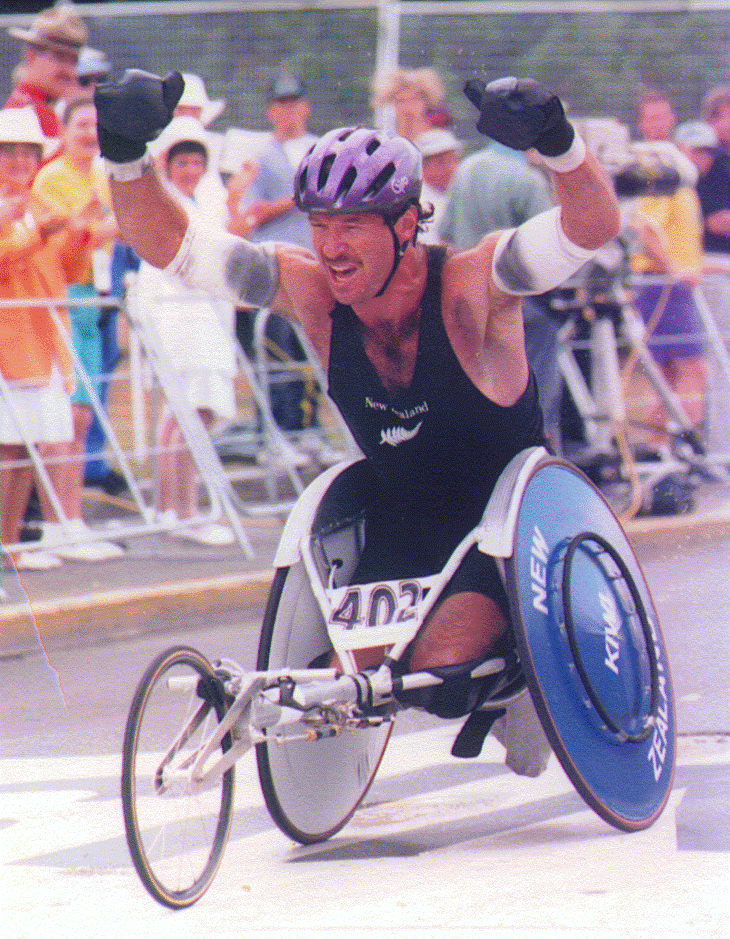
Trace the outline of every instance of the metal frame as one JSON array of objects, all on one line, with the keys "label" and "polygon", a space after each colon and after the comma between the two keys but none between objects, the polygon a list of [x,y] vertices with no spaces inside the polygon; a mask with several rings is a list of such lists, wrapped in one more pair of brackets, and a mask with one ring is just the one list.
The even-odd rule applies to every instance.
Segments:
[{"label": "metal frame", "polygon": [[[586,456],[625,456],[617,453],[616,434],[627,426],[626,404],[618,354],[619,342],[623,340],[637,357],[638,364],[659,396],[679,433],[691,434],[694,429],[679,398],[668,385],[651,353],[643,322],[634,309],[628,291],[620,289],[621,326],[618,337],[611,318],[599,317],[591,326],[588,344],[573,342],[574,319],[567,320],[559,334],[558,362],[560,370],[583,423],[587,441]],[[638,462],[634,466],[642,478],[642,500],[646,500],[653,485],[669,473],[699,469],[722,481],[730,481],[730,455],[726,453],[697,453],[687,443],[680,447],[674,446],[671,454],[663,454],[660,461]],[[721,368],[730,384],[730,356],[722,336],[700,288],[696,287],[692,292],[706,332],[705,340],[717,358]],[[588,348],[591,356],[590,387],[573,354],[578,347]],[[651,283],[674,283],[665,277],[636,277],[631,280],[632,285]]]}]

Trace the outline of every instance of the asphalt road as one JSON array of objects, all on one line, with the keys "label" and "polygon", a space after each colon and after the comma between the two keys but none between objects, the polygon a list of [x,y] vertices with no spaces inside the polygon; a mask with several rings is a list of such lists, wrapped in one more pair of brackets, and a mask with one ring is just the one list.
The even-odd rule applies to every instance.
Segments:
[{"label": "asphalt road", "polygon": [[253,666],[262,605],[232,611],[213,624],[175,613],[133,638],[104,641],[98,636],[0,661],[0,681],[5,692],[0,721],[0,908],[0,937],[27,939],[49,931],[56,939],[135,939],[143,936],[234,939],[415,939],[706,939],[729,939],[728,884],[730,848],[727,814],[730,756],[727,681],[728,544],[697,532],[690,538],[640,544],[638,550],[660,615],[672,663],[681,735],[674,789],[664,815],[649,830],[628,836],[612,829],[585,807],[555,760],[537,781],[516,777],[504,768],[502,747],[490,738],[477,761],[455,761],[448,753],[457,725],[407,711],[396,723],[397,730],[366,802],[342,833],[322,846],[295,847],[274,827],[264,807],[253,759],[243,758],[237,769],[237,795],[232,836],[220,871],[209,893],[193,909],[173,915],[148,898],[132,869],[123,836],[119,800],[119,756],[128,705],[139,676],[157,651],[182,640],[213,658],[224,653]]},{"label": "asphalt road", "polygon": [[[95,636],[65,648],[56,646],[46,652],[39,644],[34,654],[0,661],[0,680],[6,693],[0,724],[3,757],[32,754],[101,753],[118,752],[127,710],[137,680],[152,657],[160,650],[179,641],[194,645],[210,657],[229,656],[253,668],[263,605],[257,604],[246,609],[232,609],[211,624],[195,614],[168,612],[163,619],[156,618],[153,632],[145,632],[145,623],[139,623],[140,637],[106,642]],[[730,733],[730,702],[727,665],[730,660],[730,634],[727,617],[730,606],[729,543],[709,531],[695,530],[690,534],[640,542],[636,547],[662,623],[673,674],[680,734]]]}]

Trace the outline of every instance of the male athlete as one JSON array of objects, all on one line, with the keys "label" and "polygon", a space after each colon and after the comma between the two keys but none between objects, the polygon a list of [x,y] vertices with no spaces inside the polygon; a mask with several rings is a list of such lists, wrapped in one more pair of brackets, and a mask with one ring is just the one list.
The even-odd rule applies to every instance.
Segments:
[{"label": "male athlete", "polygon": [[[286,244],[254,245],[236,237],[212,232],[190,222],[159,181],[145,146],[170,119],[183,87],[178,72],[161,79],[142,72],[128,72],[120,82],[101,86],[96,94],[100,143],[111,179],[116,216],[124,238],[150,263],[235,303],[269,307],[298,321],[328,370],[329,390],[372,468],[376,486],[366,522],[366,545],[355,579],[361,582],[432,574],[439,571],[457,544],[479,522],[495,482],[511,458],[525,447],[544,443],[536,386],[526,361],[520,296],[542,293],[561,284],[619,231],[619,212],[612,185],[566,118],[560,100],[531,80],[469,81],[464,91],[480,112],[479,131],[520,151],[535,147],[550,172],[558,206],[507,232],[489,235],[472,250],[456,254],[418,244],[419,222],[429,214],[420,206],[421,166],[419,153],[407,140],[364,128],[341,128],[325,134],[302,160],[295,177],[295,200],[312,225],[315,254]],[[447,668],[443,675],[466,675],[493,650],[508,628],[507,602],[494,561],[473,548],[411,646],[408,666],[413,670]],[[469,712],[476,700],[467,681],[461,703],[454,700],[454,684],[447,682],[424,697],[424,707],[445,717]]]}]

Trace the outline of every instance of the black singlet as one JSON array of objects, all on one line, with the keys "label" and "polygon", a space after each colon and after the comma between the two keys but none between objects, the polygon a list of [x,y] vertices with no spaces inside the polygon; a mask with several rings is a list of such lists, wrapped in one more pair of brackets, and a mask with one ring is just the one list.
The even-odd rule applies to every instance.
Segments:
[{"label": "black singlet", "polygon": [[534,375],[520,399],[510,407],[500,406],[483,395],[464,372],[447,337],[441,310],[441,274],[445,256],[443,247],[428,247],[428,279],[422,302],[416,368],[411,386],[394,394],[385,390],[363,347],[360,324],[352,308],[338,304],[331,313],[333,322],[328,378],[330,394],[374,471],[374,491],[366,522],[365,562],[370,574],[384,579],[437,573],[462,538],[478,523],[498,477],[514,455],[529,446],[546,444]]}]

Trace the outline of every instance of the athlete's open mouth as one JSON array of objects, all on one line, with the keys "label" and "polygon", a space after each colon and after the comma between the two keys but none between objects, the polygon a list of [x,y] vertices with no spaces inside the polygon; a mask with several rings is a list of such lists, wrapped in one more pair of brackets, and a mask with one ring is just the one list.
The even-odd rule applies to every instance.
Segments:
[{"label": "athlete's open mouth", "polygon": [[354,263],[346,262],[338,262],[334,263],[328,262],[327,269],[332,280],[336,284],[345,282],[353,276],[357,272],[358,268]]}]

